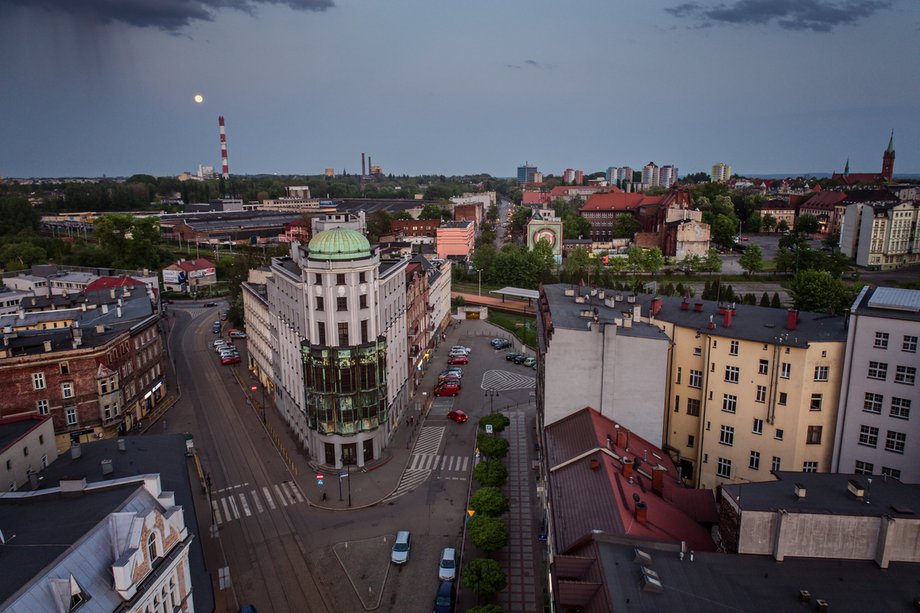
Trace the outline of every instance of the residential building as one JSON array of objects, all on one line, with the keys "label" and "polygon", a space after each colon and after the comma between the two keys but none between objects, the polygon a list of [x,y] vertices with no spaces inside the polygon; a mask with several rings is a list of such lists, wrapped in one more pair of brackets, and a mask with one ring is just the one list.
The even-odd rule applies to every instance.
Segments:
[{"label": "residential building", "polygon": [[367,233],[366,216],[364,211],[350,212],[332,212],[312,218],[312,236],[315,236],[324,231],[334,228],[348,228],[362,234]]},{"label": "residential building", "polygon": [[448,221],[441,224],[437,229],[436,236],[437,256],[440,260],[450,258],[461,260],[468,260],[472,255],[475,243],[475,223],[471,221]]},{"label": "residential building", "polygon": [[639,207],[644,204],[656,204],[662,201],[662,196],[648,196],[637,192],[629,193],[617,191],[613,192],[596,193],[589,196],[578,212],[591,224],[591,240],[596,243],[609,243],[614,237],[613,229],[615,225],[616,218],[620,215],[631,215],[638,220],[639,214]]},{"label": "residential building", "polygon": [[637,213],[640,226],[638,231],[633,237],[636,245],[645,248],[659,247],[663,255],[681,260],[688,255],[705,255],[710,247],[710,225],[702,222],[702,212],[693,208],[690,191],[673,188],[661,196],[647,197],[638,205]]},{"label": "residential building", "polygon": [[538,172],[537,166],[532,166],[525,162],[525,164],[517,168],[517,179],[519,183],[531,183],[536,181],[535,176]]},{"label": "residential building", "polygon": [[455,204],[453,208],[453,219],[456,221],[473,221],[477,230],[480,228],[485,217],[485,211],[481,203],[477,202],[471,203]]},{"label": "residential building", "polygon": [[194,294],[211,289],[217,282],[216,267],[214,263],[204,258],[182,259],[162,269],[164,291],[170,291]]},{"label": "residential building", "polygon": [[[795,224],[798,207],[784,199],[771,199],[761,203],[759,210],[762,220],[768,216],[772,217],[776,223],[774,228],[784,221],[787,228],[792,229]],[[820,192],[808,201],[810,207],[809,211],[818,218],[819,224],[825,231],[833,225],[834,211],[833,200],[837,192]],[[824,203],[830,199],[827,209]]]},{"label": "residential building", "polygon": [[659,186],[660,170],[658,166],[652,162],[650,162],[642,168],[641,175],[641,182],[646,188]]},{"label": "residential building", "polygon": [[622,184],[632,182],[634,172],[632,168],[627,166],[628,167],[608,167],[606,174],[607,181],[612,186],[622,187]]},{"label": "residential building", "polygon": [[587,186],[571,185],[555,186],[549,190],[531,189],[525,189],[522,193],[522,204],[526,206],[546,208],[554,200],[558,198],[570,203],[578,199],[583,200],[592,194],[605,192],[609,191],[616,192],[620,191],[616,186],[601,186],[591,185]]},{"label": "residential building", "polygon": [[830,471],[847,332],[842,317],[747,305],[726,305],[710,301],[642,295],[636,301],[642,304],[643,321],[659,327],[670,340],[667,375],[664,447],[672,451],[684,478],[700,487],[715,487],[726,483],[756,481],[772,470]]},{"label": "residential building", "polygon": [[451,264],[449,260],[441,260],[435,259],[430,262],[431,266],[428,271],[428,279],[429,321],[434,327],[432,335],[436,346],[439,342],[438,335],[444,331],[451,321]]},{"label": "residential building", "polygon": [[0,287],[0,315],[16,314],[19,311],[21,302],[25,298],[34,296],[31,292],[17,290],[13,290]]},{"label": "residential building", "polygon": [[557,217],[552,209],[538,209],[533,211],[532,215],[527,224],[527,249],[532,250],[540,240],[546,240],[551,248],[556,264],[560,264],[562,259],[563,224],[561,219]]},{"label": "residential building", "polygon": [[275,393],[272,377],[274,370],[273,359],[273,337],[271,313],[269,305],[267,283],[257,283],[251,273],[249,280],[241,285],[245,326],[247,337],[247,366],[259,381],[259,383],[269,396],[273,397]]},{"label": "residential building", "polygon": [[657,326],[639,322],[639,304],[621,292],[571,287],[561,284],[541,286],[538,302],[537,333],[538,370],[537,375],[537,403],[538,425],[545,427],[587,406],[595,407],[600,414],[616,421],[652,444],[660,445],[663,440],[666,379],[669,348],[668,338]]},{"label": "residential building", "polygon": [[58,452],[55,444],[54,427],[48,415],[25,414],[11,417],[0,418],[0,468],[3,472],[3,479],[0,483],[0,487],[13,491],[21,489],[33,480],[37,486],[39,473],[58,458]]},{"label": "residential building", "polygon": [[298,218],[285,225],[283,232],[278,237],[278,242],[283,243],[291,243],[295,241],[303,243],[308,242],[312,235],[310,224],[306,219]]},{"label": "residential building", "polygon": [[863,190],[850,192],[843,202],[846,206],[840,234],[840,249],[843,254],[855,259],[856,265],[874,270],[889,270],[920,262],[920,202],[903,202],[888,190]]},{"label": "residential building", "polygon": [[711,173],[711,182],[723,183],[728,182],[731,178],[732,173],[730,165],[721,162],[712,166]]},{"label": "residential building", "polygon": [[659,172],[659,179],[658,186],[670,189],[674,184],[678,182],[678,175],[679,171],[677,167],[672,165],[665,165],[660,167]]},{"label": "residential building", "polygon": [[408,369],[412,376],[412,392],[417,389],[426,368],[430,355],[427,350],[430,344],[434,325],[429,322],[428,272],[431,265],[423,256],[415,256],[407,263],[405,273],[406,285],[405,289],[407,309],[406,316],[406,321],[408,333]]},{"label": "residential building", "polygon": [[888,477],[911,483],[920,483],[920,385],[917,379],[920,362],[917,351],[920,334],[920,290],[864,286],[849,311],[847,346],[844,363],[832,469],[837,472]]},{"label": "residential building", "polygon": [[423,220],[419,219],[411,219],[409,220],[393,220],[391,223],[391,230],[399,236],[420,237],[428,237],[435,238],[437,235],[437,230],[442,221],[438,219]]},{"label": "residential building", "polygon": [[473,204],[477,203],[481,204],[483,210],[488,210],[489,207],[496,205],[497,199],[496,191],[475,192],[470,192],[457,196],[451,197],[450,201],[456,204]]}]

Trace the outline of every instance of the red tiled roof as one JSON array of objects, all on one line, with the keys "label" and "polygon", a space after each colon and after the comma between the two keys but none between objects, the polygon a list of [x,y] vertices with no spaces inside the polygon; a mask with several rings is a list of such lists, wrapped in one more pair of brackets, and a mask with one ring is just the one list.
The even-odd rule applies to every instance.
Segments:
[{"label": "red tiled roof", "polygon": [[640,193],[610,192],[591,194],[587,199],[584,205],[580,208],[580,212],[593,211],[630,211],[636,209],[648,199],[653,198]]},{"label": "red tiled roof", "polygon": [[833,173],[831,180],[837,181],[846,185],[869,184],[882,182],[883,183],[887,182],[887,177],[879,173],[851,173],[845,174]]},{"label": "red tiled roof", "polygon": [[802,205],[803,208],[832,208],[837,204],[841,202],[846,198],[846,194],[841,191],[823,191],[816,194]]},{"label": "red tiled roof", "polygon": [[215,264],[204,258],[196,258],[198,259],[183,260],[175,262],[172,266],[176,266],[187,272],[211,268],[215,268]]},{"label": "red tiled roof", "polygon": [[87,285],[84,291],[90,291],[126,287],[131,287],[143,284],[138,280],[128,276],[121,276],[115,277],[107,276],[105,277],[101,277]]}]

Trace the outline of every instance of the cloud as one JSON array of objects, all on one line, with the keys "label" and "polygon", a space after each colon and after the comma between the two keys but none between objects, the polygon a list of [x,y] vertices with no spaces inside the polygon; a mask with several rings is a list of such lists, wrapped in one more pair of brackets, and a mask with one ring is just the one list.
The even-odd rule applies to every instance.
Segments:
[{"label": "cloud", "polygon": [[505,68],[513,69],[532,68],[542,69],[551,68],[551,66],[547,64],[542,64],[532,59],[526,59],[520,64],[516,64],[508,63],[504,64]]},{"label": "cloud", "polygon": [[663,10],[675,17],[699,20],[704,25],[729,24],[754,25],[777,25],[781,28],[789,30],[808,30],[816,32],[829,32],[835,27],[843,25],[852,25],[875,14],[880,11],[891,7],[892,0],[737,0],[730,4],[705,5],[693,2],[683,3]]},{"label": "cloud", "polygon": [[48,11],[68,13],[78,17],[104,23],[118,22],[141,28],[155,28],[175,33],[180,31],[195,21],[213,21],[217,12],[224,9],[233,9],[253,15],[259,5],[275,4],[287,6],[293,10],[314,11],[323,11],[334,6],[334,0],[79,0],[0,0],[0,10],[11,5],[27,8],[40,8]]}]

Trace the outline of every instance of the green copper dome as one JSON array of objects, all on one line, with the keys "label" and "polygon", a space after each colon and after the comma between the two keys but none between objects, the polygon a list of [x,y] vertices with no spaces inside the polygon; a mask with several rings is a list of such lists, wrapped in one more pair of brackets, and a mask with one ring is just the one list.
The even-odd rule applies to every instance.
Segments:
[{"label": "green copper dome", "polygon": [[308,245],[309,259],[332,260],[347,260],[371,257],[370,244],[366,237],[357,231],[346,228],[339,227],[321,232],[311,239]]}]

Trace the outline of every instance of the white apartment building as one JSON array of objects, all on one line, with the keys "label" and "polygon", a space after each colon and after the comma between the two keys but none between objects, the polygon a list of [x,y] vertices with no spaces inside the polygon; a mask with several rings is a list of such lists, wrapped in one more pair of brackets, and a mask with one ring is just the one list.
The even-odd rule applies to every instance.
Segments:
[{"label": "white apartment building", "polygon": [[876,270],[888,270],[920,262],[920,202],[901,202],[892,194],[890,199],[848,203],[846,207],[841,227],[840,248],[844,255],[854,258],[858,266],[865,267]]},{"label": "white apartment building", "polygon": [[712,166],[711,171],[711,182],[722,183],[729,181],[732,173],[730,165],[721,162]]}]

